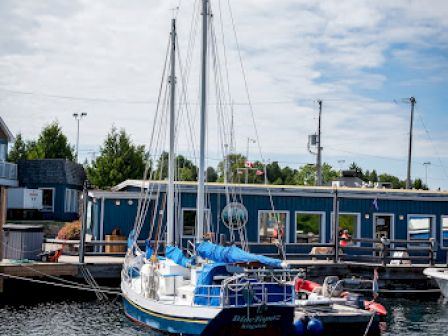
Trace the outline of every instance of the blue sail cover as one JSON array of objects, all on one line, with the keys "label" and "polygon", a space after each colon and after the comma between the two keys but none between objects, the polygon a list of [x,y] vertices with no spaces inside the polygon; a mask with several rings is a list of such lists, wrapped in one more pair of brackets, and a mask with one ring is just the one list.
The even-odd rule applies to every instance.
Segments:
[{"label": "blue sail cover", "polygon": [[166,258],[173,260],[175,263],[179,265],[184,267],[188,267],[192,264],[192,260],[184,256],[184,255],[181,249],[177,247],[173,246],[166,246],[165,253]]},{"label": "blue sail cover", "polygon": [[282,261],[278,259],[271,258],[261,255],[253,254],[245,251],[235,246],[225,247],[208,242],[202,242],[197,246],[196,251],[200,257],[222,263],[256,262],[258,262],[271,267],[278,268],[282,268]]},{"label": "blue sail cover", "polygon": [[146,239],[145,241],[146,251],[145,255],[146,259],[148,259],[149,260],[152,256],[154,251],[153,250],[151,246],[151,243],[149,239]]}]

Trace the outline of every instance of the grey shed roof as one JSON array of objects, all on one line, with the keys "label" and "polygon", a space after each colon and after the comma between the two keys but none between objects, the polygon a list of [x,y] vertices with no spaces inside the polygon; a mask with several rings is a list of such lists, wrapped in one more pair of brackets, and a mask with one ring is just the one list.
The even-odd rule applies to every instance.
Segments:
[{"label": "grey shed roof", "polygon": [[68,160],[62,159],[40,159],[38,160],[22,160],[18,162],[18,178],[20,185],[39,184],[68,184],[82,187],[85,180],[86,176],[83,166]]}]

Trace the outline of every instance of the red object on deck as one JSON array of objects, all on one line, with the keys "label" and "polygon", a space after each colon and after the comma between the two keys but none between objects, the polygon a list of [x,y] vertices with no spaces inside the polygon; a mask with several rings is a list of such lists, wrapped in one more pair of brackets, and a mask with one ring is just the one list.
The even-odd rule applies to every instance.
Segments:
[{"label": "red object on deck", "polygon": [[316,289],[322,287],[319,284],[311,281],[298,278],[295,283],[295,291],[297,292],[301,291],[312,292]]},{"label": "red object on deck", "polygon": [[[298,292],[302,291],[303,292],[312,292],[317,289],[321,287],[319,284],[311,281],[298,278],[295,282],[295,291]],[[365,300],[364,303],[365,310],[372,311],[370,312],[376,311],[376,314],[380,316],[386,316],[387,312],[386,308],[378,302]],[[341,297],[345,297],[350,293],[345,291],[341,293]]]}]

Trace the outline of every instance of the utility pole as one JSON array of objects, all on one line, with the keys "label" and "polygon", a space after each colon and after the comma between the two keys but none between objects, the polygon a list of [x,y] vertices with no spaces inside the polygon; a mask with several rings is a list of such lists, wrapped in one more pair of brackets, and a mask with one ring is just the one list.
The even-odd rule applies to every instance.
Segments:
[{"label": "utility pole", "polygon": [[406,185],[406,189],[411,189],[411,168],[412,148],[413,127],[414,111],[414,107],[416,103],[416,99],[413,97],[409,97],[409,101],[411,104],[411,112],[410,123],[409,142],[408,155],[407,174]]},{"label": "utility pole", "polygon": [[81,113],[73,113],[73,116],[77,122],[77,126],[76,143],[76,151],[75,162],[78,163],[79,144],[79,135],[80,125],[80,121],[82,118],[87,116],[87,113],[83,112]]},{"label": "utility pole", "polygon": [[322,149],[321,142],[321,124],[322,104],[322,100],[318,100],[319,110],[318,124],[317,145],[317,160],[316,164],[317,172],[317,178],[316,185],[321,187],[322,183],[322,169],[321,164],[322,166],[321,157],[321,152],[323,148]]}]

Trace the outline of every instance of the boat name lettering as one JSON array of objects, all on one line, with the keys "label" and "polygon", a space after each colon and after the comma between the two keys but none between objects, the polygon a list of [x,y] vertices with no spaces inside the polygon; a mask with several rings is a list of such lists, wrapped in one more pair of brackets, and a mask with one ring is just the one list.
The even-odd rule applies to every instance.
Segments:
[{"label": "boat name lettering", "polygon": [[278,321],[282,318],[281,317],[280,315],[266,316],[258,316],[250,317],[242,315],[235,315],[233,318],[233,322],[250,323],[265,323],[274,321]]}]

